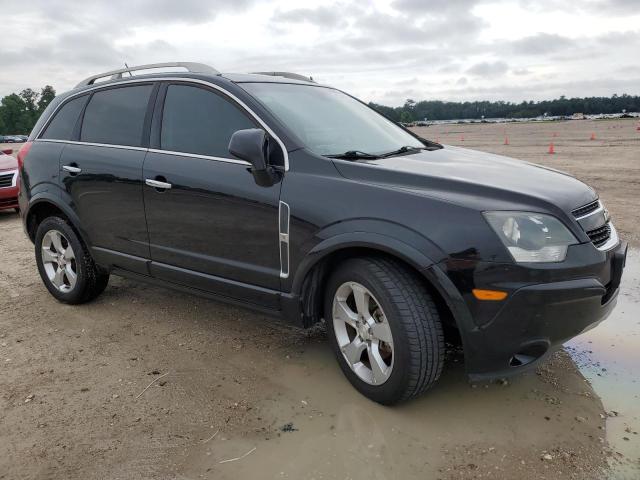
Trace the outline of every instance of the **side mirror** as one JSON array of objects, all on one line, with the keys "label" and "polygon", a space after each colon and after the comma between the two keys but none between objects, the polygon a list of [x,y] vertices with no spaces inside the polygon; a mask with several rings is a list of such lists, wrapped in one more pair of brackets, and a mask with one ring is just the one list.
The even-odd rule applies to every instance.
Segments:
[{"label": "side mirror", "polygon": [[265,131],[261,129],[245,129],[234,132],[229,143],[228,149],[231,154],[238,158],[249,162],[252,166],[251,171],[257,184],[265,187],[274,185],[279,179],[277,172],[269,165],[269,138]]}]

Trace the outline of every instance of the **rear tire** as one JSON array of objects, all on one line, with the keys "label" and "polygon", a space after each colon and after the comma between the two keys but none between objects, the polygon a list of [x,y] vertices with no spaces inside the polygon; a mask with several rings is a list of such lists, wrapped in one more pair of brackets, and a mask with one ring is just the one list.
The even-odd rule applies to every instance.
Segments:
[{"label": "rear tire", "polygon": [[61,302],[71,304],[80,304],[92,300],[102,293],[108,284],[109,273],[103,270],[96,265],[87,248],[69,223],[61,217],[52,216],[42,221],[38,227],[35,238],[35,249],[36,261],[41,278],[52,296]]},{"label": "rear tire", "polygon": [[442,324],[435,304],[421,278],[413,271],[399,263],[388,259],[372,257],[351,259],[341,264],[329,279],[326,290],[324,310],[330,341],[342,370],[347,378],[358,391],[373,401],[386,405],[392,405],[419,395],[436,382],[443,368],[445,352]]}]

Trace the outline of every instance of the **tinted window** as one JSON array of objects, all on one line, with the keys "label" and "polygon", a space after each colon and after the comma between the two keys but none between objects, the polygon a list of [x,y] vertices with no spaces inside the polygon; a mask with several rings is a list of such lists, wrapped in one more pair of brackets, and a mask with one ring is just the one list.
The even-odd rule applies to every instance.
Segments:
[{"label": "tinted window", "polygon": [[86,109],[81,132],[81,141],[97,143],[137,146],[141,145],[144,121],[150,96],[153,86],[149,85],[144,85],[105,90],[94,93]]},{"label": "tinted window", "polygon": [[72,140],[73,131],[80,113],[88,97],[85,95],[69,101],[62,106],[55,115],[51,122],[50,122],[41,138],[45,139]]},{"label": "tinted window", "polygon": [[242,129],[255,128],[256,124],[237,107],[221,96],[203,88],[181,85],[170,85],[167,90],[164,106],[161,134],[161,148],[167,150],[229,158],[228,146],[230,138],[235,131]]}]

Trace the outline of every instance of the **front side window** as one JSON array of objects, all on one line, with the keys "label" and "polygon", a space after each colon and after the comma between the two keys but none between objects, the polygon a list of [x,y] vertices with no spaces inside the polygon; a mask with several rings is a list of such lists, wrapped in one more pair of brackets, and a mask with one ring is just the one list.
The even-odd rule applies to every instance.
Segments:
[{"label": "front side window", "polygon": [[165,150],[217,157],[229,158],[228,146],[231,137],[235,131],[243,129],[256,128],[256,124],[243,112],[235,105],[221,96],[207,89],[186,85],[168,85],[163,111],[161,133],[161,148]]},{"label": "front side window", "polygon": [[131,146],[141,146],[145,119],[149,100],[153,87],[152,85],[141,85],[104,90],[94,93],[85,111],[80,140],[84,142]]},{"label": "front side window", "polygon": [[337,90],[318,86],[278,83],[245,83],[241,86],[255,97],[283,123],[312,151],[320,155],[337,155],[350,151],[359,151],[377,155],[394,151],[402,147],[424,148],[424,144],[389,120],[355,99]]},{"label": "front side window", "polygon": [[87,94],[73,99],[67,102],[59,109],[41,137],[43,139],[72,140],[73,132],[79,116],[84,105],[87,99]]}]

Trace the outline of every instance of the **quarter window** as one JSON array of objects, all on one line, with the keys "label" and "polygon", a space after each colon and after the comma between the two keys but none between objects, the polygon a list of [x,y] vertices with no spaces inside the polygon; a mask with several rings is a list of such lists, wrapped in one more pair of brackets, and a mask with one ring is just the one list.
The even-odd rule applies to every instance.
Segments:
[{"label": "quarter window", "polygon": [[86,142],[132,146],[141,146],[145,119],[148,103],[153,87],[152,85],[142,85],[104,90],[94,93],[85,111],[80,140]]},{"label": "quarter window", "polygon": [[255,123],[235,105],[221,96],[206,89],[187,85],[169,85],[167,91],[164,104],[161,132],[161,149],[217,157],[229,158],[228,145],[231,137],[235,131],[243,129],[256,128]]},{"label": "quarter window", "polygon": [[58,111],[47,127],[41,138],[45,139],[68,140],[72,140],[74,129],[81,111],[87,99],[86,95],[72,99],[65,103]]}]

